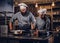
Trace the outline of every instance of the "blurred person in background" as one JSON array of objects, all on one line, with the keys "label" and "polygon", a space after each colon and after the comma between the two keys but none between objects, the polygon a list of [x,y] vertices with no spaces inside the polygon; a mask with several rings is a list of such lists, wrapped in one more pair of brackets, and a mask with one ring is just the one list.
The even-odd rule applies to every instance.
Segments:
[{"label": "blurred person in background", "polygon": [[[40,8],[40,10],[38,10],[38,17],[36,17],[36,28],[38,31],[35,32],[38,33],[39,30],[45,30],[49,30],[50,26],[50,18],[49,20],[48,16],[46,16],[47,9],[43,8],[45,9]],[[47,31],[48,35],[50,34],[48,33]],[[42,35],[44,34],[42,33],[41,33]]]}]

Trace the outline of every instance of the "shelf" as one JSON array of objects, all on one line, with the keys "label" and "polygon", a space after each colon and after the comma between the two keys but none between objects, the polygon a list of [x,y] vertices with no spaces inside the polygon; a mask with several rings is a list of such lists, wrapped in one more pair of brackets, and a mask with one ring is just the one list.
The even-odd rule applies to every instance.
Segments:
[{"label": "shelf", "polygon": [[60,22],[60,20],[53,20],[53,22]]}]

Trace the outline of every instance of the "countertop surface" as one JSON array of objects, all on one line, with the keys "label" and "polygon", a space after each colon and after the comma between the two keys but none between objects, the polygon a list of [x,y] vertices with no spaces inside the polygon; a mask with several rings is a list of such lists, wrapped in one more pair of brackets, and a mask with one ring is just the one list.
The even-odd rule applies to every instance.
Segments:
[{"label": "countertop surface", "polygon": [[39,37],[31,36],[18,36],[8,33],[10,34],[4,34],[0,35],[0,38],[6,38],[17,39],[28,39],[39,40],[45,40],[50,38],[54,35],[52,34],[51,34],[47,36],[43,37]]}]

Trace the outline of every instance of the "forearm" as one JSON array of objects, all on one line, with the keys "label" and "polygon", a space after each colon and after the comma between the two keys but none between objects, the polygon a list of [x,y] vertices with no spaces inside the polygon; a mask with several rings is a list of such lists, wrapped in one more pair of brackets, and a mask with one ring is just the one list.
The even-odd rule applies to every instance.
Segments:
[{"label": "forearm", "polygon": [[31,29],[33,30],[35,28],[35,24],[31,23]]},{"label": "forearm", "polygon": [[11,30],[13,29],[12,22],[9,22],[10,31]]}]

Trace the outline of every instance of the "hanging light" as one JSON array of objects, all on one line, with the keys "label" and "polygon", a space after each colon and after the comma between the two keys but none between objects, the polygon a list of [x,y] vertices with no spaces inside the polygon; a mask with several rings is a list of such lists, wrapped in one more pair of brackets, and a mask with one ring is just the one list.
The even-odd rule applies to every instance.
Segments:
[{"label": "hanging light", "polygon": [[36,3],[35,7],[38,7],[38,3]]},{"label": "hanging light", "polygon": [[52,2],[52,6],[55,6],[55,4],[56,3]]}]

